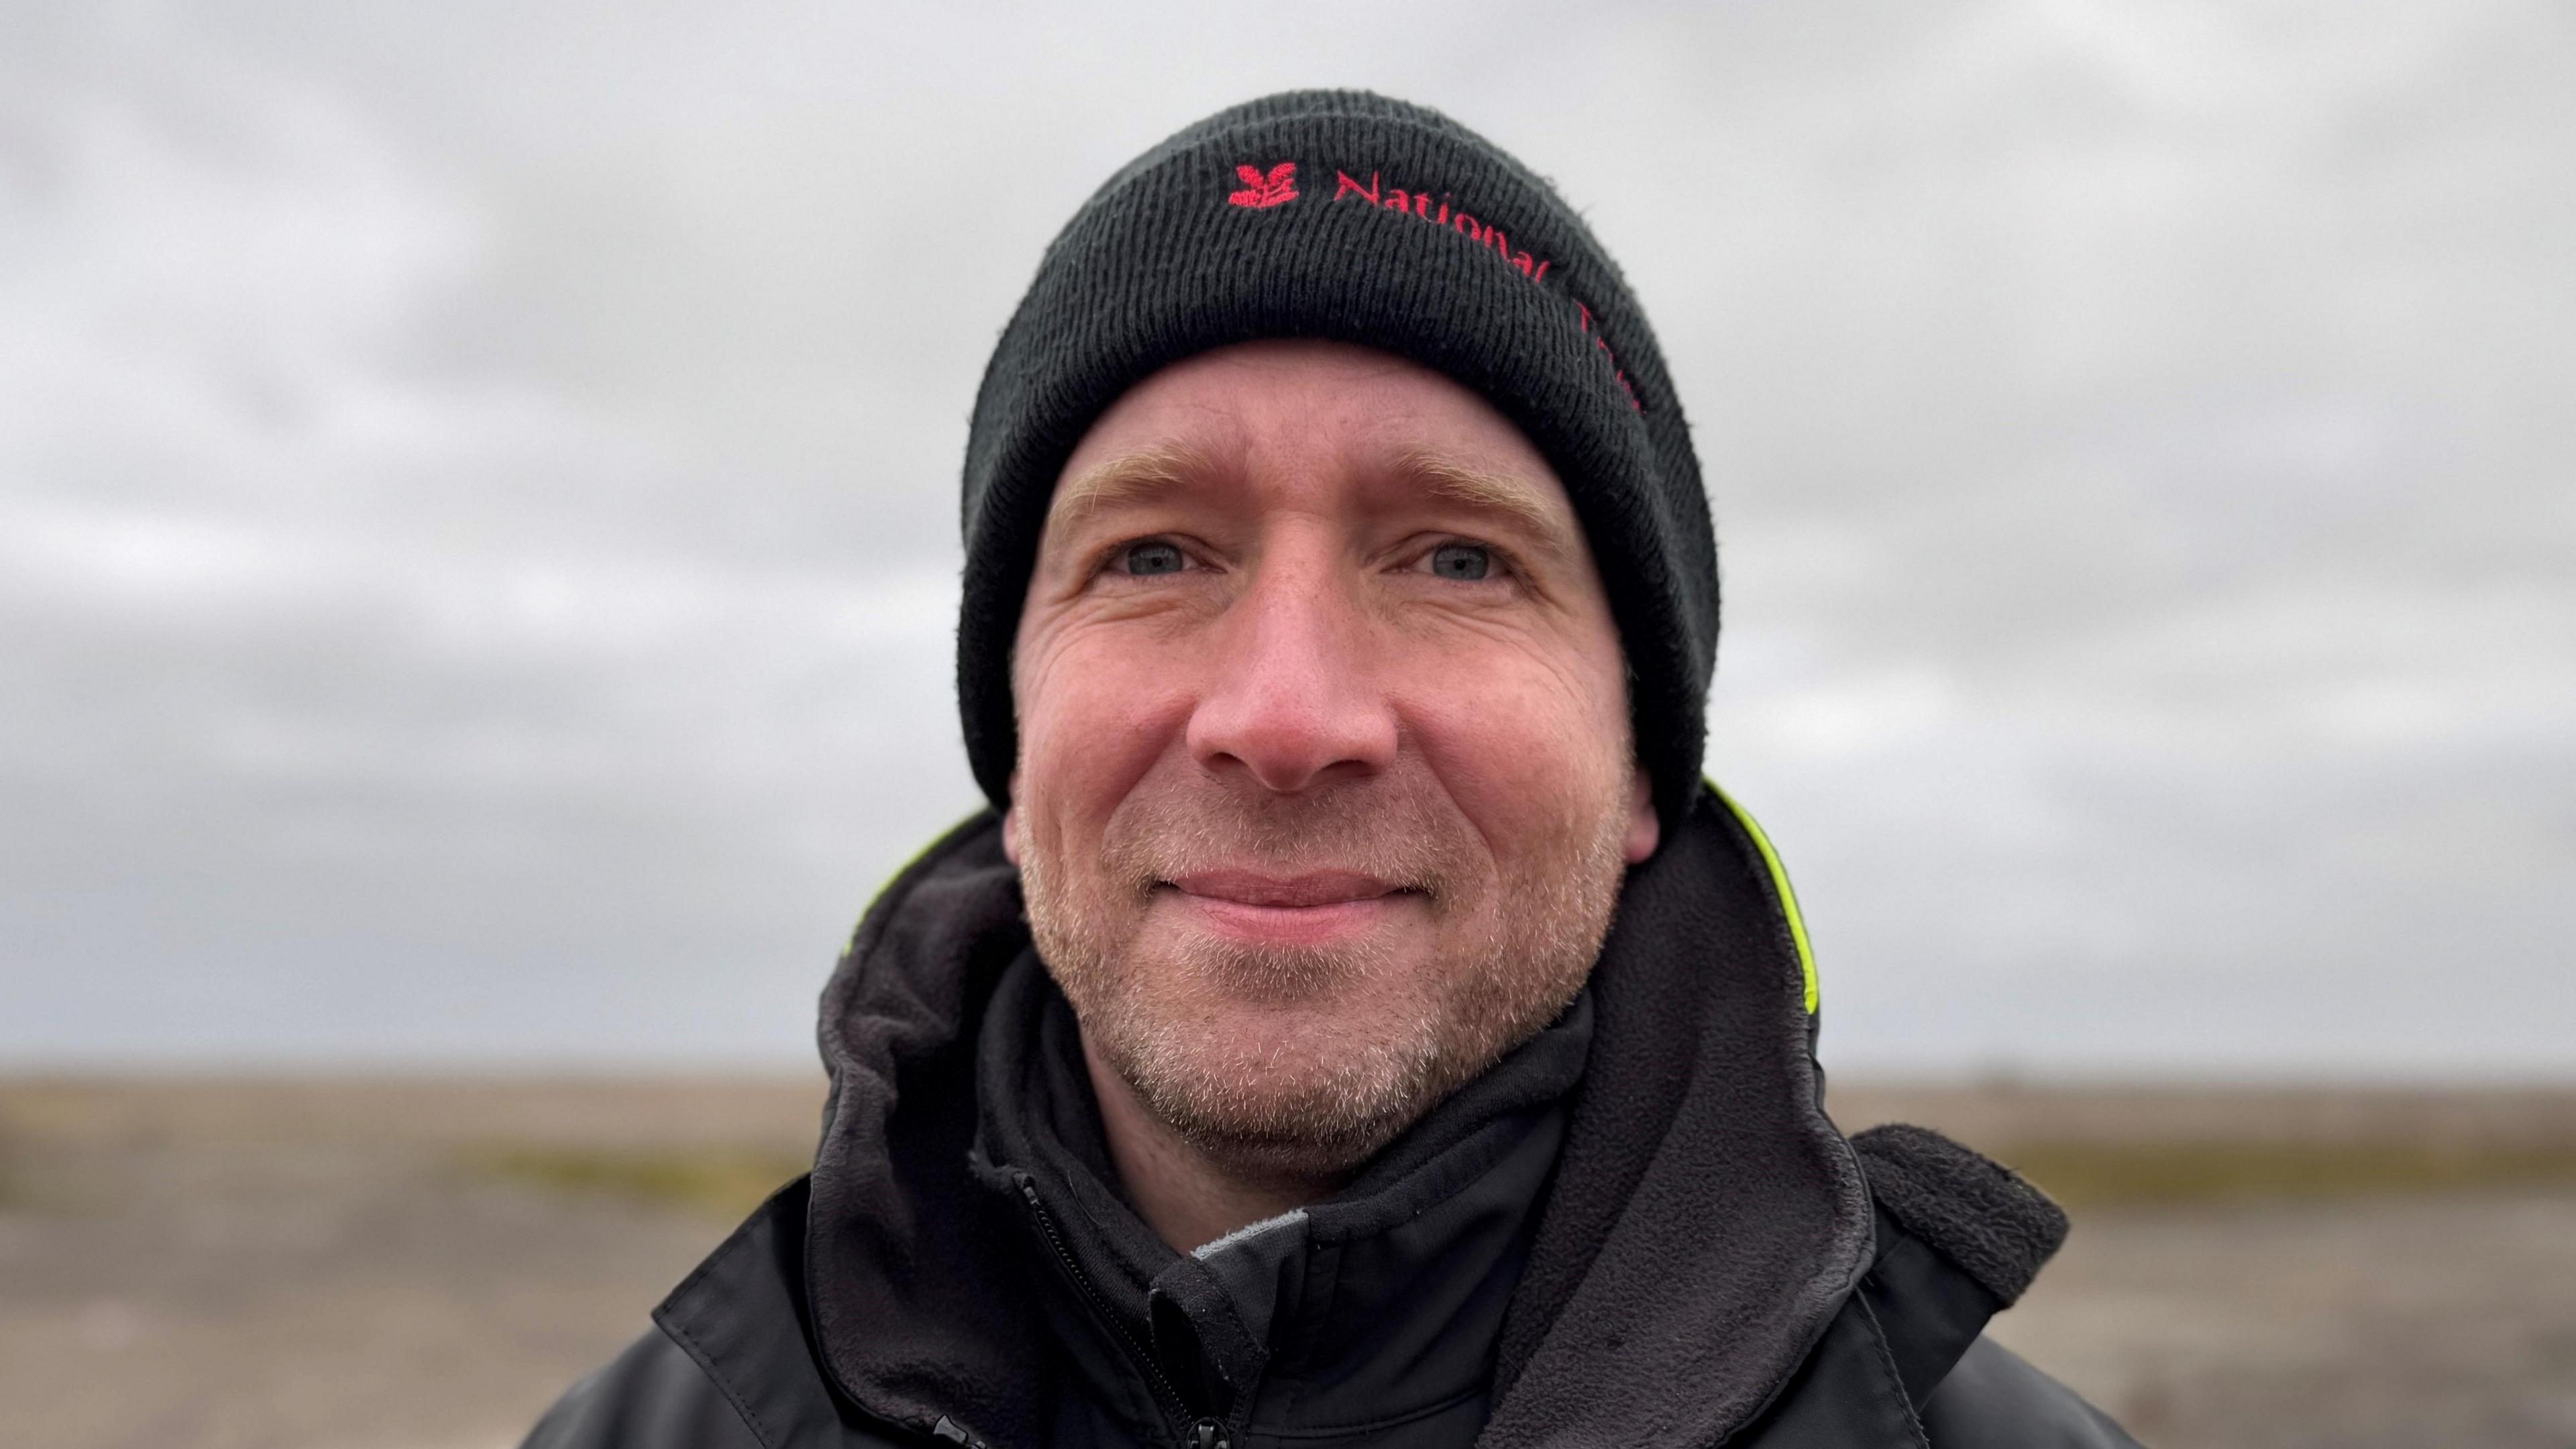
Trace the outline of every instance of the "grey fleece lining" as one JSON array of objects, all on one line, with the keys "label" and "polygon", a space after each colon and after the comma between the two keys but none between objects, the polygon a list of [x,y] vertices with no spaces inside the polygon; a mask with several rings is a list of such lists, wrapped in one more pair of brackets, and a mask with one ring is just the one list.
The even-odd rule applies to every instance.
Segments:
[{"label": "grey fleece lining", "polygon": [[1306,1220],[1306,1210],[1300,1206],[1278,1215],[1241,1226],[1192,1250],[1192,1256],[1202,1261],[1221,1251],[1276,1229],[1293,1226]]},{"label": "grey fleece lining", "polygon": [[1875,1200],[1906,1229],[1946,1255],[2007,1307],[2016,1300],[2065,1239],[2069,1224],[2065,1213],[2043,1193],[2015,1173],[1926,1128],[1892,1123],[1861,1133],[1852,1142],[1864,1160]]},{"label": "grey fleece lining", "polygon": [[1039,1442],[1043,1422],[1029,1365],[1046,1361],[1047,1345],[1015,1269],[1020,1224],[1000,1211],[997,1196],[972,1179],[965,1159],[976,1123],[972,1044],[995,982],[1025,944],[1017,872],[1002,855],[998,815],[988,809],[960,824],[903,870],[871,906],[823,994],[818,1037],[831,1082],[807,1217],[804,1274],[816,1353],[834,1387],[876,1417],[928,1433],[942,1416],[962,1423],[976,1438],[1007,1445]]}]

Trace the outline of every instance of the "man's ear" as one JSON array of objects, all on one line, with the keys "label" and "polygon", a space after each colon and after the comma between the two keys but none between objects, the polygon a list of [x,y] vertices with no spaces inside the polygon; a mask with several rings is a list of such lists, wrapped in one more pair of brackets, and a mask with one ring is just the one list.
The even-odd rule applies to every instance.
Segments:
[{"label": "man's ear", "polygon": [[1002,821],[1002,847],[1007,860],[1016,867],[1020,864],[1017,818],[1017,807],[1019,772],[1014,768],[1008,783],[1013,803],[1006,808]]},{"label": "man's ear", "polygon": [[1641,766],[1633,771],[1630,789],[1631,799],[1631,815],[1624,843],[1625,861],[1631,865],[1640,864],[1653,855],[1660,842],[1660,820],[1654,806],[1650,777]]}]

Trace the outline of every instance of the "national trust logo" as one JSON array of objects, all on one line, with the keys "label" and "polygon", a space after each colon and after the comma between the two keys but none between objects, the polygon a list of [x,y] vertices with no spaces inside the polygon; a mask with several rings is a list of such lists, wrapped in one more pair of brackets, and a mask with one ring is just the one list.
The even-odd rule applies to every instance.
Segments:
[{"label": "national trust logo", "polygon": [[[1574,304],[1571,318],[1597,349],[1634,409],[1644,411],[1643,400],[1627,377],[1591,308],[1566,285],[1562,271],[1553,287],[1549,281],[1553,260],[1513,246],[1503,228],[1469,213],[1454,194],[1385,184],[1382,173],[1372,168],[1365,183],[1335,167],[1336,187],[1330,202],[1355,201],[1381,215],[1391,212],[1455,235],[1499,260],[1503,265],[1542,290],[1561,293]],[[1298,163],[1290,159],[1264,167],[1250,162],[1233,168],[1242,188],[1227,193],[1232,207],[1254,210],[1274,208],[1296,200]]]},{"label": "national trust logo", "polygon": [[1235,172],[1246,188],[1230,193],[1229,200],[1233,206],[1257,209],[1273,207],[1295,200],[1299,194],[1295,186],[1296,162],[1282,161],[1271,167],[1266,174],[1259,167],[1249,164],[1238,165]]}]

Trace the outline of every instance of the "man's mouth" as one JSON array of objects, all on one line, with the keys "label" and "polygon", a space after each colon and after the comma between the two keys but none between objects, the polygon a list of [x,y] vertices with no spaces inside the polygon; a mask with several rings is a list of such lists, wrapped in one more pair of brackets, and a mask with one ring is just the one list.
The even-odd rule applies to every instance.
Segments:
[{"label": "man's mouth", "polygon": [[1166,883],[1191,897],[1250,906],[1278,908],[1313,908],[1380,899],[1403,890],[1398,885],[1361,872],[1327,871],[1283,875],[1241,870],[1223,869],[1192,872],[1174,877]]},{"label": "man's mouth", "polygon": [[1162,883],[1207,927],[1218,934],[1258,943],[1289,945],[1323,945],[1364,932],[1385,919],[1389,911],[1422,892],[1361,872],[1325,871],[1284,874],[1232,869],[1216,869],[1180,874]]}]

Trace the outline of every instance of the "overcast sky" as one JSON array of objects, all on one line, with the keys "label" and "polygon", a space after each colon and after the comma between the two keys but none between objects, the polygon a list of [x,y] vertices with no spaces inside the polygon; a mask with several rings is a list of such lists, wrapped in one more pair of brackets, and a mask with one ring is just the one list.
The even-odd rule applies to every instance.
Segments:
[{"label": "overcast sky", "polygon": [[2576,10],[2533,3],[1816,3],[1262,7],[0,3],[0,1064],[808,1062],[813,998],[852,921],[891,868],[974,804],[950,696],[957,462],[982,361],[1050,235],[1109,170],[1222,104],[1291,85],[1359,84],[1440,106],[1555,178],[1623,262],[1665,342],[1710,478],[1728,586],[1709,768],[1770,827],[1801,887],[1824,969],[1827,1062],[1840,1071],[2576,1074]]}]

